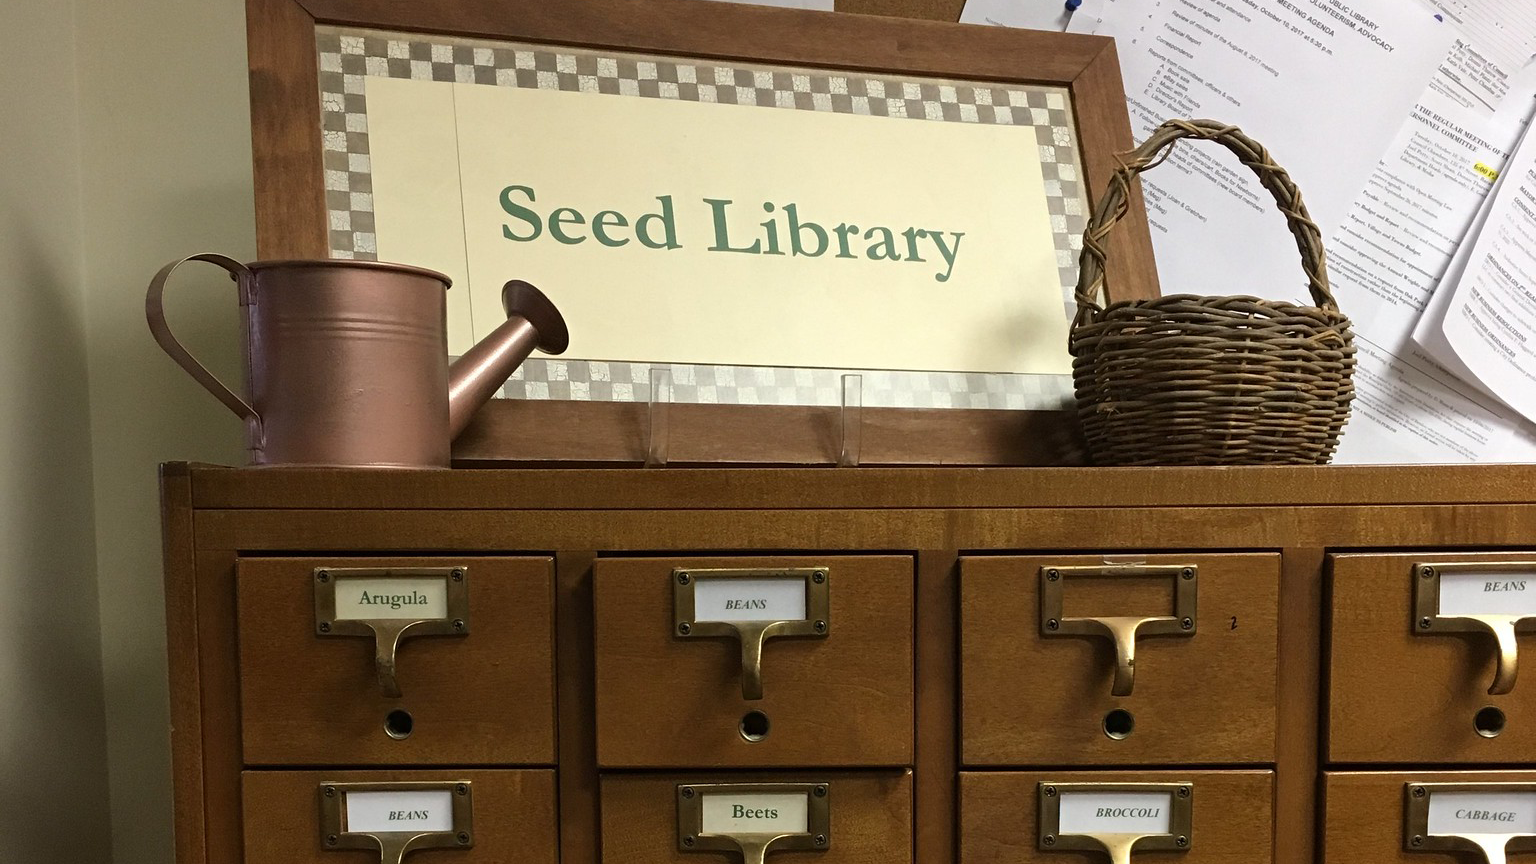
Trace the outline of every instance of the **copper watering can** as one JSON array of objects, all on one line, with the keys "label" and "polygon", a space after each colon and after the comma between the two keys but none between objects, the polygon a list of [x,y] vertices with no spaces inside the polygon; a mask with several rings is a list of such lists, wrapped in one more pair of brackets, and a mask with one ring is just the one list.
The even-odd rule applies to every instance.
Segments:
[{"label": "copper watering can", "polygon": [[[451,442],[535,347],[551,355],[563,352],[569,343],[566,324],[552,302],[533,286],[517,280],[506,283],[501,294],[508,319],[452,365],[448,361],[446,325],[446,275],[415,267],[353,260],[269,261],[247,264],[207,252],[170,262],[150,282],[145,305],[149,326],[157,342],[178,364],[244,421],[251,464],[439,468],[449,467]],[[172,272],[189,261],[209,262],[227,270],[236,282],[242,314],[242,336],[247,396],[238,395],[200,364],[169,331],[162,305],[164,287]]]}]

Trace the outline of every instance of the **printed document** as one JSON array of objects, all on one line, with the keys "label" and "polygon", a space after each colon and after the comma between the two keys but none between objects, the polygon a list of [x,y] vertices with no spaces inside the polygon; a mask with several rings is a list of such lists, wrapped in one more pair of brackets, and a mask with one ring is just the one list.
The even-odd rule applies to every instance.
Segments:
[{"label": "printed document", "polygon": [[999,25],[1020,28],[1064,32],[1074,12],[1068,11],[1064,0],[967,0],[959,18],[959,23]]},{"label": "printed document", "polygon": [[1511,160],[1498,194],[1491,198],[1485,221],[1465,252],[1465,268],[1441,287],[1446,296],[1425,323],[1425,331],[1433,331],[1438,323],[1439,337],[1424,339],[1453,365],[1465,370],[1478,384],[1524,416],[1536,420],[1536,349],[1531,343],[1536,337],[1536,146],[1525,143]]},{"label": "printed document", "polygon": [[1338,302],[1353,321],[1357,345],[1356,402],[1336,459],[1340,463],[1401,463],[1491,461],[1510,458],[1520,442],[1518,418],[1498,403],[1465,384],[1409,338],[1482,207],[1523,126],[1511,117],[1496,123],[1432,86],[1368,181],[1342,227],[1329,244],[1330,279]]},{"label": "printed document", "polygon": [[[1115,0],[1074,18],[1068,30],[1116,37],[1135,137],[1141,141],[1168,117],[1205,117],[1235,124],[1264,145],[1301,188],[1311,214],[1327,239],[1343,223],[1349,208],[1449,50],[1455,33],[1414,1],[1391,0]],[[1217,144],[1202,142],[1179,145],[1167,163],[1141,177],[1161,282],[1165,293],[1250,294],[1273,299],[1304,300],[1305,285],[1295,246],[1272,199],[1249,170]]]},{"label": "printed document", "polygon": [[1446,91],[1463,100],[1469,106],[1493,112],[1512,89],[1511,83],[1531,62],[1536,53],[1536,4],[1526,0],[1427,0],[1438,10],[1442,19],[1455,25],[1459,32],[1453,51],[1448,55],[1442,68],[1444,80],[1452,86]]}]

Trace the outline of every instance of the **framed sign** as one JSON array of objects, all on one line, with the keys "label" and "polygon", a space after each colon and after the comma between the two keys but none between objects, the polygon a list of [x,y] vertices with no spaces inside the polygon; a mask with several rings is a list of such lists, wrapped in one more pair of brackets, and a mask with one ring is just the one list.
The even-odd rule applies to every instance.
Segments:
[{"label": "framed sign", "polygon": [[[678,431],[722,444],[719,432],[743,426],[776,429],[749,461],[804,462],[784,427],[813,421],[842,400],[841,375],[857,371],[873,429],[869,462],[1021,462],[1016,444],[964,447],[978,425],[1017,429],[1015,412],[1065,409],[1072,398],[1066,338],[1081,235],[1090,204],[1131,139],[1112,42],[1094,37],[683,0],[471,0],[381,4],[362,0],[248,0],[260,256],[363,258],[417,264],[449,274],[449,346],[460,352],[498,324],[500,285],[510,278],[529,280],[550,295],[569,321],[573,344],[565,356],[529,358],[503,391],[517,405],[493,404],[468,438],[494,459],[624,461],[646,446],[632,431],[658,367],[671,373],[670,401],[714,407],[678,417]],[[1146,224],[1135,220],[1116,236],[1115,300],[1157,293]],[[912,431],[969,430],[929,440],[930,458],[898,443]]]}]

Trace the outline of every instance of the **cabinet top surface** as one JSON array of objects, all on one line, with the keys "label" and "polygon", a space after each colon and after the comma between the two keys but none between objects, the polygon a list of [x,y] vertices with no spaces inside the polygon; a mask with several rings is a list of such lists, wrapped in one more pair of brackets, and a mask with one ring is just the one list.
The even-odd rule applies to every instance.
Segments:
[{"label": "cabinet top surface", "polygon": [[193,506],[200,509],[423,509],[596,510],[1033,508],[1519,504],[1536,502],[1536,465],[1216,467],[1200,468],[733,468],[585,469],[581,468],[420,470],[307,468],[232,468],[175,462],[161,467],[164,478],[189,477]]}]

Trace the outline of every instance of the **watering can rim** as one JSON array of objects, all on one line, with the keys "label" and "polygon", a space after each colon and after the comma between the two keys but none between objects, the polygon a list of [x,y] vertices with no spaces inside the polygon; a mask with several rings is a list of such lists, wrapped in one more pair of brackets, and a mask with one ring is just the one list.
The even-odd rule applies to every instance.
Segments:
[{"label": "watering can rim", "polygon": [[309,268],[333,266],[343,268],[366,269],[410,274],[429,278],[442,282],[445,290],[451,287],[452,281],[448,276],[440,272],[419,266],[386,262],[352,259],[272,259],[252,262],[244,265],[249,271],[293,267],[302,267]]}]

